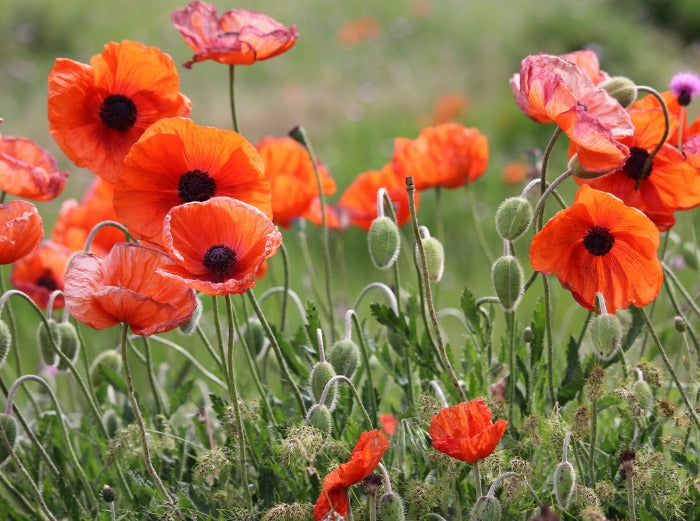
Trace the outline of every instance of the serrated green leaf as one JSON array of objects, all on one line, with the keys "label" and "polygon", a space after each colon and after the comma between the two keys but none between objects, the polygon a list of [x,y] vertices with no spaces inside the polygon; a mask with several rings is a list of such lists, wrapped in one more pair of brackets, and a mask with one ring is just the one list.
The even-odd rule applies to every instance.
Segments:
[{"label": "serrated green leaf", "polygon": [[322,325],[319,317],[317,308],[313,302],[309,301],[306,308],[306,324],[304,325],[309,339],[316,353],[320,352],[317,337],[317,329],[322,329]]},{"label": "serrated green leaf", "polygon": [[186,402],[193,388],[194,384],[194,380],[190,379],[183,384],[176,388],[170,397],[169,404],[169,410],[174,412],[182,405]]},{"label": "serrated green leaf", "polygon": [[583,385],[584,377],[579,358],[578,345],[574,338],[570,337],[567,347],[567,362],[565,374],[559,387],[557,395],[557,401],[562,406],[573,398]]},{"label": "serrated green leaf", "polygon": [[533,339],[530,345],[531,355],[531,362],[533,369],[541,358],[544,346],[545,324],[545,309],[544,300],[541,296],[537,302],[533,311],[533,315],[530,327],[533,333]]}]

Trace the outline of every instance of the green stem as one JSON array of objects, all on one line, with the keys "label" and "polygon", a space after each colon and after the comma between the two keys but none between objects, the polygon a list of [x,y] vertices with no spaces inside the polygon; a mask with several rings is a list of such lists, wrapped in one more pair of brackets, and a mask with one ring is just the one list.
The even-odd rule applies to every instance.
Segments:
[{"label": "green stem", "polygon": [[595,487],[596,480],[595,467],[595,450],[597,438],[597,400],[595,397],[592,401],[591,414],[591,421],[590,425],[591,433],[591,439],[589,455],[589,467],[590,477],[593,488]]},{"label": "green stem", "polygon": [[[401,309],[400,294],[400,276],[398,264],[398,259],[392,266],[395,287],[394,291],[396,298],[397,315],[400,314]],[[391,218],[398,227],[398,223],[393,203],[385,189],[383,189],[382,196],[391,216]]]},{"label": "green stem", "polygon": [[636,521],[635,504],[635,500],[633,478],[633,472],[632,471],[626,473],[627,502],[628,506],[629,521]]},{"label": "green stem", "polygon": [[157,414],[159,415],[163,415],[167,414],[163,400],[156,379],[153,366],[151,354],[151,347],[147,337],[142,337],[146,361],[146,366],[150,385],[155,399]]},{"label": "green stem", "polygon": [[482,490],[482,485],[481,481],[479,465],[478,459],[473,465],[474,477],[475,481],[476,493],[476,499],[478,500],[483,495]]},{"label": "green stem", "polygon": [[666,275],[673,283],[681,293],[684,297],[693,311],[700,316],[700,306],[699,306],[681,283],[671,268],[663,262],[662,263],[663,269]]},{"label": "green stem", "polygon": [[33,505],[30,502],[20,491],[16,489],[12,483],[8,480],[4,473],[0,472],[0,480],[7,491],[13,497],[22,504],[22,507],[32,514],[33,514],[34,518],[38,519],[42,518],[43,514]]},{"label": "green stem", "polygon": [[540,194],[541,198],[544,195],[546,186],[546,178],[548,166],[549,161],[555,144],[562,133],[562,129],[558,126],[554,131],[548,142],[544,151],[542,159],[542,163],[540,175]]},{"label": "green stem", "polygon": [[548,277],[543,274],[542,276],[544,291],[545,317],[545,339],[547,355],[547,364],[548,386],[552,404],[556,404],[556,396],[554,386],[553,366],[554,362],[553,357],[553,343],[551,322],[552,320],[550,287]]},{"label": "green stem", "polygon": [[515,315],[514,311],[505,311],[508,343],[509,369],[508,386],[509,416],[509,420],[512,424],[514,420],[515,387],[516,385],[515,346],[515,335],[514,331],[515,327]]},{"label": "green stem", "polygon": [[371,429],[375,428],[375,423],[373,422],[363,404],[359,394],[352,381],[344,375],[336,375],[327,382],[323,390],[318,403],[325,405],[327,397],[331,389],[337,382],[341,381],[345,383],[349,386],[354,397],[365,418],[367,424]]},{"label": "green stem", "polygon": [[689,321],[681,309],[670,285],[668,281],[668,277],[664,277],[664,285],[667,294],[676,314],[684,320],[686,328],[694,345],[696,352],[700,352],[700,341]]},{"label": "green stem", "polygon": [[[348,320],[347,316],[350,316],[355,327],[356,332],[358,336],[364,365],[366,368],[367,380],[367,384],[369,388],[369,394],[370,398],[369,402],[372,419],[376,422],[378,417],[378,410],[376,400],[375,390],[370,363],[369,353],[369,349],[365,341],[360,323],[356,313],[354,310],[349,310],[346,314],[346,321]],[[413,407],[413,400],[411,386],[411,377],[409,372],[408,381],[409,379],[409,402]],[[347,335],[350,333],[346,331],[346,338],[349,339]],[[346,330],[348,329],[348,325],[346,323]]]},{"label": "green stem", "polygon": [[96,235],[99,230],[105,227],[113,227],[118,229],[123,232],[127,241],[138,242],[128,231],[126,227],[122,224],[118,222],[114,221],[102,221],[93,227],[86,238],[86,241],[83,252],[89,252],[93,241]]},{"label": "green stem", "polygon": [[284,332],[286,323],[287,305],[289,296],[290,284],[290,267],[289,256],[284,241],[280,244],[280,249],[283,261],[284,273],[284,291],[282,297],[282,305],[280,323],[280,331]]},{"label": "green stem", "polygon": [[239,127],[236,110],[235,101],[235,80],[234,65],[229,65],[229,89],[230,107],[232,119],[233,129],[236,132],[240,132]]},{"label": "green stem", "polygon": [[546,200],[555,190],[559,185],[569,177],[573,175],[573,170],[567,170],[558,177],[543,191],[541,196],[537,203],[533,212],[535,217],[536,227],[536,231],[541,230]]},{"label": "green stem", "polygon": [[468,202],[474,223],[474,231],[480,248],[486,259],[489,264],[492,264],[494,260],[494,256],[484,235],[481,223],[476,210],[477,204],[474,198],[473,191],[470,183],[466,189],[469,201]]},{"label": "green stem", "polygon": [[664,99],[656,90],[648,86],[637,86],[637,91],[647,92],[656,98],[659,102],[663,111],[664,117],[664,132],[660,141],[648,157],[645,162],[642,172],[637,181],[635,190],[639,189],[640,184],[647,176],[649,171],[652,167],[654,157],[659,151],[665,143],[668,137],[670,130],[670,122],[668,108]]}]

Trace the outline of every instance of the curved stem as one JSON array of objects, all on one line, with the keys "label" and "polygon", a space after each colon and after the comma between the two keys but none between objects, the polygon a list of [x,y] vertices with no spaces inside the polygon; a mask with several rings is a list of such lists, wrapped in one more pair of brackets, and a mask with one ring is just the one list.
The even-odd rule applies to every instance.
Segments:
[{"label": "curved stem", "polygon": [[[346,322],[350,316],[351,317],[357,333],[359,340],[363,361],[366,368],[367,380],[367,384],[369,388],[369,394],[370,398],[369,402],[371,414],[371,418],[376,421],[378,417],[378,410],[376,400],[375,390],[370,363],[369,349],[365,341],[362,329],[357,316],[354,310],[351,309],[346,312]],[[408,378],[409,382],[409,393],[410,403],[413,404],[411,384],[412,380],[409,372]]]},{"label": "curved stem", "polygon": [[670,131],[670,122],[668,108],[664,99],[654,88],[647,86],[637,86],[638,91],[646,92],[656,98],[659,102],[663,111],[664,117],[664,132],[660,141],[648,157],[645,162],[642,172],[637,181],[635,189],[638,189],[643,179],[646,178],[652,166],[653,160],[655,156],[666,142]]},{"label": "curved stem", "polygon": [[321,404],[325,404],[325,402],[331,389],[335,383],[341,381],[347,384],[350,388],[355,399],[364,415],[365,419],[370,427],[370,429],[374,429],[375,425],[364,406],[358,393],[352,381],[344,375],[336,375],[327,382],[323,390],[318,403]]},{"label": "curved stem", "polygon": [[691,308],[696,314],[700,315],[700,306],[699,306],[681,283],[673,271],[666,263],[662,262],[663,269],[667,276],[673,283],[685,298]]},{"label": "curved stem", "polygon": [[13,496],[18,502],[22,503],[22,507],[37,519],[42,519],[43,513],[37,510],[36,506],[31,504],[29,500],[18,490],[14,486],[0,470],[0,481],[7,490],[11,496]]},{"label": "curved stem", "polygon": [[442,407],[445,408],[450,407],[443,392],[439,384],[436,380],[430,380],[430,386],[432,387],[440,402]]},{"label": "curved stem", "polygon": [[290,289],[286,287],[282,286],[274,286],[274,287],[267,289],[258,300],[261,305],[274,293],[279,293],[284,292],[294,303],[302,320],[304,324],[306,321],[306,317],[304,308],[302,303],[297,293]]},{"label": "curved stem", "polygon": [[573,175],[573,170],[568,169],[558,177],[544,190],[533,211],[535,217],[536,227],[536,231],[541,230],[545,204],[547,199],[555,190],[559,185],[569,177]]},{"label": "curved stem", "polygon": [[[204,344],[211,357],[222,370],[223,372],[223,365],[222,361],[219,356],[214,349],[201,326],[199,323],[196,327],[196,331],[198,335]],[[223,382],[220,380],[222,386],[224,386]]]},{"label": "curved stem", "polygon": [[235,99],[235,78],[234,65],[229,65],[229,97],[233,128],[234,132],[240,132],[239,127],[236,110]]},{"label": "curved stem", "polygon": [[495,492],[497,488],[501,481],[509,477],[518,476],[517,472],[506,472],[506,473],[499,475],[494,481],[491,485],[487,493],[488,496],[495,496]]},{"label": "curved stem", "polygon": [[354,303],[353,309],[357,309],[366,293],[372,289],[375,288],[382,291],[387,297],[389,301],[390,306],[393,312],[397,315],[399,314],[398,301],[395,294],[390,287],[385,284],[378,282],[372,282],[374,283],[367,284],[361,291]]},{"label": "curved stem", "polygon": [[150,339],[154,340],[162,344],[174,349],[185,357],[191,363],[207,378],[217,385],[223,388],[226,388],[226,383],[210,372],[205,368],[201,364],[191,353],[178,344],[158,335],[151,335]]},{"label": "curved stem", "polygon": [[474,220],[474,229],[479,246],[486,259],[489,264],[492,264],[494,260],[494,256],[490,249],[483,232],[482,226],[476,210],[477,205],[473,195],[473,191],[470,183],[466,188],[469,201],[469,205],[473,220]]},{"label": "curved stem", "polygon": [[384,465],[380,462],[377,466],[380,470],[384,479],[385,491],[386,494],[392,494],[393,490],[391,485],[391,481],[388,473],[387,470]]},{"label": "curved stem", "polygon": [[93,227],[86,238],[86,242],[84,248],[84,252],[89,252],[93,241],[97,233],[101,228],[109,226],[114,227],[118,229],[123,232],[127,241],[138,242],[128,231],[126,227],[122,224],[118,222],[114,221],[102,221]]},{"label": "curved stem", "polygon": [[[401,306],[400,297],[400,276],[398,262],[394,262],[392,266],[395,287],[394,291],[396,296],[396,315],[400,313]],[[391,218],[398,227],[398,222],[393,204],[387,192],[384,188],[381,188],[379,192],[381,192],[381,196],[384,200],[391,216]]]},{"label": "curved stem", "polygon": [[550,158],[555,144],[562,133],[562,129],[558,126],[554,131],[547,144],[542,157],[542,163],[540,175],[540,196],[542,197],[545,192],[547,171]]},{"label": "curved stem", "polygon": [[161,415],[166,414],[165,404],[164,403],[155,376],[151,354],[151,347],[147,337],[142,337],[144,348],[148,378],[155,401],[157,414]]}]

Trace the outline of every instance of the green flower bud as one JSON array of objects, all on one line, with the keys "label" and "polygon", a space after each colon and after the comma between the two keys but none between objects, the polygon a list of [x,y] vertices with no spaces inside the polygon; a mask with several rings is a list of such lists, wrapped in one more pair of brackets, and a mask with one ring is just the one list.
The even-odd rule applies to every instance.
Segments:
[{"label": "green flower bud", "polygon": [[4,321],[0,319],[0,367],[1,369],[7,358],[8,353],[11,346],[12,340],[12,336],[8,326]]},{"label": "green flower bud", "polygon": [[[326,384],[337,374],[332,366],[329,362],[325,361],[315,364],[311,372],[310,381],[312,392],[314,399],[318,404]],[[330,398],[330,402],[332,405],[335,401],[337,389],[337,384],[334,384],[331,389],[329,394]],[[326,401],[329,401],[327,397]]]},{"label": "green flower bud", "polygon": [[642,379],[635,381],[633,386],[633,390],[637,398],[639,404],[646,412],[650,412],[654,409],[655,401],[651,388],[647,382]]},{"label": "green flower bud", "polygon": [[202,315],[203,308],[201,300],[197,297],[195,308],[189,320],[180,326],[179,325],[179,330],[182,334],[187,335],[191,335],[196,329],[198,325]]},{"label": "green flower bud", "polygon": [[498,499],[494,496],[490,495],[481,496],[474,505],[470,513],[469,521],[500,521],[502,514],[502,508]]},{"label": "green flower bud", "polygon": [[621,346],[622,336],[622,328],[620,323],[615,315],[606,314],[596,316],[592,321],[591,326],[591,335],[596,355],[602,360],[607,361],[611,360],[617,353]]},{"label": "green flower bud", "polygon": [[598,86],[607,91],[609,95],[618,101],[622,107],[627,108],[631,106],[636,101],[638,94],[638,90],[636,84],[628,78],[621,76],[616,76],[610,78]]},{"label": "green flower bud", "polygon": [[398,228],[392,219],[385,216],[376,218],[371,225],[368,234],[368,246],[371,259],[373,263],[378,269],[385,270],[390,268],[397,259],[400,251],[400,236]]},{"label": "green flower bud", "polygon": [[113,409],[108,409],[104,414],[102,418],[103,422],[110,437],[113,437],[121,427],[121,421],[119,417]]},{"label": "green flower bud", "polygon": [[[74,325],[69,322],[62,322],[57,324],[60,337],[60,349],[73,364],[76,361],[80,350],[80,343],[77,331]],[[57,367],[58,370],[65,371],[69,370],[69,365],[62,360],[64,359],[59,359]]]},{"label": "green flower bud", "polygon": [[[0,416],[0,427],[4,432],[10,447],[14,448],[16,444],[17,434],[17,425],[16,420],[12,416],[2,413]],[[10,456],[10,451],[0,436],[0,467],[4,464]]]},{"label": "green flower bud", "polygon": [[263,350],[266,340],[266,335],[263,327],[260,321],[256,317],[251,317],[245,325],[243,333],[246,343],[252,354],[255,356],[259,355]]},{"label": "green flower bud", "polygon": [[[428,274],[428,278],[431,283],[436,283],[440,281],[443,275],[444,267],[444,249],[442,243],[433,237],[421,238],[426,260],[426,265]],[[418,248],[415,249],[416,261],[420,266],[420,258]]]},{"label": "green flower bud", "polygon": [[499,234],[503,239],[513,241],[522,235],[529,227],[533,218],[533,209],[530,203],[525,199],[521,197],[511,197],[502,202],[497,210],[495,219],[496,223],[496,228]]},{"label": "green flower bud", "polygon": [[382,496],[379,501],[377,507],[377,519],[381,519],[383,521],[404,521],[405,519],[404,507],[403,502],[399,495],[395,493],[387,493]]},{"label": "green flower bud", "polygon": [[59,350],[61,347],[61,340],[60,331],[58,327],[58,323],[52,319],[48,319],[49,331],[51,332],[51,339],[43,322],[43,320],[39,325],[37,332],[37,341],[42,358],[47,365],[54,366],[57,364],[58,356],[53,348],[51,340],[53,338],[54,343]]},{"label": "green flower bud", "polygon": [[360,356],[360,351],[358,346],[351,340],[347,340],[343,339],[336,342],[332,347],[328,359],[335,370],[337,374],[351,378],[359,366]]},{"label": "green flower bud", "polygon": [[679,333],[682,333],[686,331],[686,323],[682,316],[677,316],[675,317],[674,318],[674,326],[675,330]]},{"label": "green flower bud", "polygon": [[576,480],[576,475],[573,466],[568,462],[564,461],[557,466],[554,473],[554,490],[556,501],[560,508],[567,509],[570,502],[574,491]]},{"label": "green flower bud", "polygon": [[523,293],[523,281],[524,277],[523,270],[520,263],[516,257],[508,255],[501,257],[495,261],[492,267],[492,279],[496,295],[506,311],[511,311],[515,309],[519,303]]},{"label": "green flower bud", "polygon": [[581,165],[578,160],[577,155],[573,155],[568,164],[568,169],[572,171],[574,176],[583,179],[594,179],[600,177],[609,173],[609,170],[603,171],[589,171],[584,169]]},{"label": "green flower bud", "polygon": [[316,404],[309,409],[306,418],[306,423],[327,435],[330,436],[332,429],[332,419],[330,410],[324,405]]},{"label": "green flower bud", "polygon": [[92,385],[95,387],[99,386],[104,380],[100,367],[101,365],[120,375],[122,368],[122,362],[120,354],[115,350],[108,350],[99,354],[94,360],[89,369],[89,373]]}]

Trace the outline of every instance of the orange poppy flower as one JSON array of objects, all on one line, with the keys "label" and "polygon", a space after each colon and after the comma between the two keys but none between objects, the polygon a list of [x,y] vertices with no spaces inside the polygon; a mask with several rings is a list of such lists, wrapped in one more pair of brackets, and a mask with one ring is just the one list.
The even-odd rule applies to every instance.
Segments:
[{"label": "orange poppy flower", "polygon": [[[650,170],[644,171],[646,161],[661,139],[664,131],[664,117],[661,108],[629,111],[635,127],[634,135],[621,141],[630,149],[629,156],[621,168],[607,175],[594,179],[575,179],[580,184],[586,184],[598,190],[610,193],[621,199],[626,205],[634,207],[645,213],[662,231],[671,228],[675,222],[674,211],[690,209],[700,204],[700,176],[697,171],[672,144],[665,143],[653,159]],[[671,131],[676,132],[677,122],[671,126]]]},{"label": "orange poppy flower", "polygon": [[563,59],[581,68],[591,80],[595,84],[597,85],[609,79],[609,75],[604,71],[601,70],[598,58],[595,52],[589,49],[586,49],[560,55],[558,57]]},{"label": "orange poppy flower", "polygon": [[318,521],[322,520],[329,514],[334,512],[344,517],[347,513],[349,504],[347,489],[354,484],[358,483],[374,471],[380,461],[383,454],[390,445],[384,434],[377,430],[372,430],[361,434],[359,439],[353,450],[348,462],[340,465],[326,476],[322,485],[323,489],[318,497],[314,510],[314,519]]},{"label": "orange poppy flower", "polygon": [[626,159],[629,151],[619,140],[632,135],[633,127],[628,115],[622,106],[603,89],[596,87],[585,71],[576,65],[556,56],[541,54],[527,57],[522,61],[520,74],[511,78],[511,86],[517,103],[528,116],[541,123],[556,123],[573,142],[579,162],[584,169],[591,172],[606,172],[620,167]]},{"label": "orange poppy flower", "polygon": [[[11,284],[31,297],[34,302],[43,309],[45,309],[52,291],[64,289],[64,274],[71,252],[65,247],[49,241],[45,241],[34,253],[24,257],[14,264],[10,279]],[[63,308],[63,298],[57,298],[54,302],[54,308]]]},{"label": "orange poppy flower", "polygon": [[[65,245],[72,251],[82,250],[85,246],[87,237],[91,230],[100,222],[118,220],[112,204],[114,186],[96,177],[79,203],[73,199],[64,202],[57,220],[54,225],[51,235],[51,240],[56,243]],[[124,233],[115,227],[108,226],[100,229],[94,237],[91,250],[99,255],[106,255],[116,243],[124,241]]]},{"label": "orange poppy flower", "polygon": [[[326,226],[330,229],[347,229],[349,226],[349,218],[346,211],[342,210],[338,206],[329,204],[327,201],[325,206],[326,222]],[[322,218],[320,198],[318,196],[313,199],[309,208],[305,213],[303,217],[317,226],[322,226]]]},{"label": "orange poppy flower", "polygon": [[122,322],[127,323],[135,334],[146,336],[171,330],[188,321],[197,305],[194,292],[182,284],[168,279],[160,274],[161,269],[174,264],[163,252],[135,243],[117,243],[103,259],[92,253],[80,253],[74,256],[65,274],[65,301],[69,311],[76,319],[95,329],[105,329]]},{"label": "orange poppy flower", "polygon": [[534,270],[548,275],[555,274],[564,288],[569,289],[578,303],[590,310],[594,310],[596,294],[602,292],[608,312],[612,314],[631,305],[642,307],[653,301],[660,289],[663,279],[662,268],[656,252],[659,245],[659,231],[645,215],[636,209],[628,207],[616,197],[583,185],[577,193],[573,205],[557,213],[533,239],[530,248],[530,262]]},{"label": "orange poppy flower", "polygon": [[489,155],[487,138],[475,128],[467,128],[456,123],[447,123],[432,127],[427,127],[421,131],[418,138],[414,140],[399,138],[395,139],[395,151],[390,165],[402,179],[412,175],[417,191],[439,186],[454,188],[462,186],[479,178],[486,170]]},{"label": "orange poppy flower", "polygon": [[30,202],[19,200],[13,200],[6,204],[0,204],[0,265],[10,264],[27,255],[37,249],[43,237],[43,223],[36,207]]},{"label": "orange poppy flower", "polygon": [[130,147],[153,122],[165,117],[190,115],[191,101],[179,91],[179,81],[175,64],[169,56],[158,49],[131,41],[105,44],[103,53],[92,57],[89,65],[66,59],[57,59],[49,75],[48,111],[51,133],[61,149],[77,166],[87,168],[107,181],[115,183],[123,160]]},{"label": "orange poppy flower", "polygon": [[[338,204],[338,210],[341,214],[346,213],[351,223],[366,230],[370,228],[372,222],[377,216],[377,193],[380,188],[385,188],[390,199],[393,203],[399,227],[410,220],[410,216],[407,193],[406,192],[404,178],[395,173],[391,164],[387,164],[380,171],[372,170],[359,174],[342,195]],[[416,203],[418,200],[416,192]]]},{"label": "orange poppy flower", "polygon": [[377,19],[371,16],[365,16],[360,18],[344,21],[338,31],[338,39],[341,44],[346,47],[353,47],[362,41],[376,38],[380,31],[381,27]]},{"label": "orange poppy flower", "polygon": [[393,414],[388,413],[386,414],[381,414],[379,417],[379,421],[383,431],[389,436],[394,436],[395,432],[398,427],[398,421]]},{"label": "orange poppy flower", "polygon": [[463,94],[459,92],[449,92],[439,97],[435,102],[433,112],[431,118],[432,124],[437,125],[453,121],[458,116],[466,110],[469,104],[468,98]]},{"label": "orange poppy flower", "polygon": [[195,53],[192,60],[182,65],[189,69],[194,63],[210,59],[221,63],[233,65],[247,65],[279,55],[292,47],[298,36],[295,26],[287,27],[264,14],[240,9],[228,11],[218,18],[216,12],[216,7],[205,2],[193,1],[185,7],[174,11],[171,18],[172,23]]},{"label": "orange poppy flower", "polygon": [[[314,199],[318,194],[317,182],[313,166],[306,149],[300,144],[290,137],[266,137],[255,146],[263,159],[265,166],[265,175],[270,183],[272,202],[273,221],[281,226],[288,228],[292,220],[303,216],[309,209]],[[324,195],[335,194],[336,186],[325,165],[318,163],[318,167]]]},{"label": "orange poppy flower", "polygon": [[0,190],[16,196],[38,201],[47,201],[55,198],[60,194],[64,187],[69,174],[58,169],[56,160],[51,154],[27,139],[0,135]]},{"label": "orange poppy flower", "polygon": [[163,238],[166,249],[176,264],[162,267],[161,273],[165,276],[179,281],[194,289],[210,295],[239,294],[255,286],[255,278],[265,260],[273,255],[281,245],[282,236],[269,218],[258,209],[238,200],[226,197],[216,197],[204,202],[193,202],[174,207],[168,214],[164,223]]},{"label": "orange poppy flower", "polygon": [[272,216],[270,185],[264,173],[263,160],[252,145],[236,132],[197,125],[192,120],[181,118],[167,118],[159,121],[150,127],[131,149],[126,157],[114,191],[114,208],[119,219],[137,236],[159,242],[164,218],[172,207],[192,201],[204,201],[215,196],[226,196],[238,199],[257,207],[268,216]]},{"label": "orange poppy flower", "polygon": [[431,421],[429,431],[434,448],[456,459],[470,463],[474,463],[492,454],[503,435],[507,426],[508,422],[501,419],[492,424],[492,414],[482,397],[442,409]]},{"label": "orange poppy flower", "polygon": [[505,183],[511,185],[518,185],[528,178],[528,175],[530,171],[530,166],[525,161],[512,161],[505,166],[502,173],[502,178]]}]

